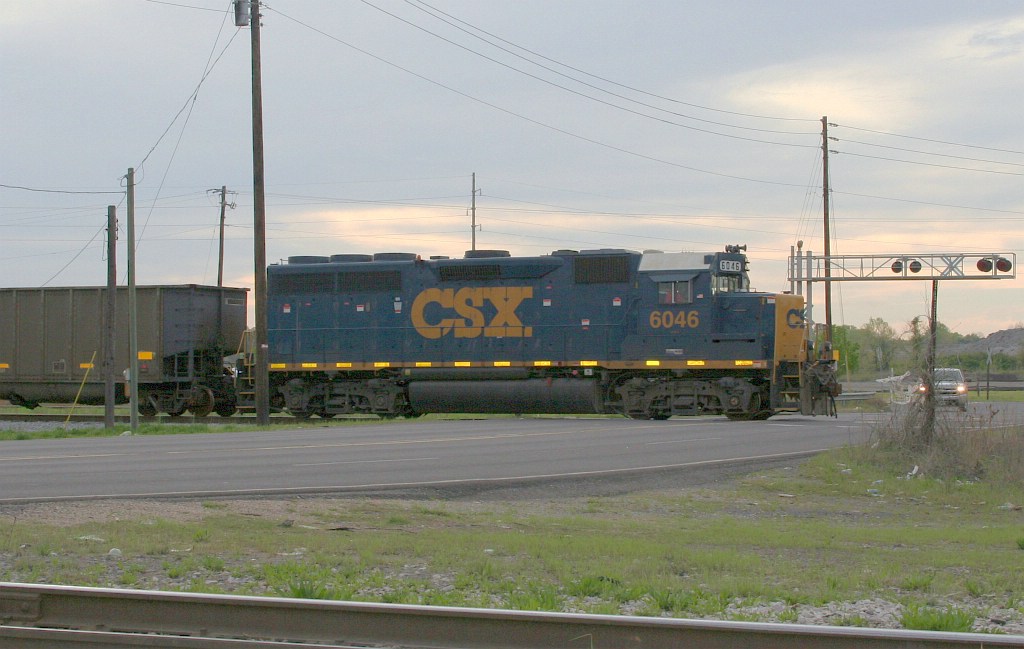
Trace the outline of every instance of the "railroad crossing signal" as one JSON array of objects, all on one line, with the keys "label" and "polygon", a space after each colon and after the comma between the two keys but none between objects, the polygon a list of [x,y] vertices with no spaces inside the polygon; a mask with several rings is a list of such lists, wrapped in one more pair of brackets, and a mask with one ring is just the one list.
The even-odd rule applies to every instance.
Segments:
[{"label": "railroad crossing signal", "polygon": [[794,283],[805,282],[933,280],[960,280],[1015,279],[1016,253],[957,253],[877,255],[847,255],[815,256],[809,251],[802,255],[798,253],[789,257],[789,281]]}]

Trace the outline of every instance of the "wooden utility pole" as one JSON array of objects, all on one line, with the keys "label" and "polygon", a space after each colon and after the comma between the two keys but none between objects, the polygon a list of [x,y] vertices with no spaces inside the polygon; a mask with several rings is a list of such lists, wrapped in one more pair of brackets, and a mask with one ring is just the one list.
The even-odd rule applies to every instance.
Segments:
[{"label": "wooden utility pole", "polygon": [[220,214],[219,237],[219,255],[218,274],[217,287],[223,287],[224,250],[225,228],[226,206],[227,208],[226,193],[226,186],[222,186],[220,190]]},{"label": "wooden utility pole", "polygon": [[265,234],[266,228],[262,101],[259,0],[252,0],[250,6],[251,49],[252,53],[252,123],[253,145],[254,215],[254,281],[255,319],[255,383],[255,409],[258,425],[269,426],[269,385],[267,297],[266,248]]},{"label": "wooden utility pole", "polygon": [[110,205],[107,210],[107,276],[106,297],[103,308],[103,326],[104,334],[102,372],[104,383],[104,427],[111,430],[115,423],[115,359],[116,328],[115,324],[116,304],[116,206]]},{"label": "wooden utility pole", "polygon": [[829,195],[830,191],[829,187],[828,128],[827,115],[821,118],[822,127],[823,178],[824,244],[825,265],[824,270],[826,280],[824,289],[826,333],[826,339],[830,344],[832,340],[832,314],[831,283],[828,279],[831,275],[830,203]]},{"label": "wooden utility pole", "polygon": [[137,309],[136,294],[136,250],[135,227],[135,184],[134,169],[129,167],[127,177],[127,261],[129,330],[129,352],[130,428],[133,433],[139,428],[139,378],[138,345]]},{"label": "wooden utility pole", "polygon": [[471,250],[476,251],[476,233],[477,229],[476,220],[476,200],[477,192],[475,180],[475,171],[472,174],[472,188],[471,211]]}]

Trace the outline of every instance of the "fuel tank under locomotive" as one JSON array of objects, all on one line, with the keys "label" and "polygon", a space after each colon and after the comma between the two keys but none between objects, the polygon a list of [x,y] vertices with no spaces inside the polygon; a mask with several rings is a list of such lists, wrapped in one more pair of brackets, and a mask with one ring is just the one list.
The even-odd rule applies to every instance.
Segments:
[{"label": "fuel tank under locomotive", "polygon": [[552,413],[575,414],[598,414],[604,412],[601,386],[597,381],[566,378],[535,378],[522,380],[493,380],[489,381],[439,380],[415,381],[408,383],[408,396],[410,405],[415,412],[447,413],[505,413],[537,414]]}]

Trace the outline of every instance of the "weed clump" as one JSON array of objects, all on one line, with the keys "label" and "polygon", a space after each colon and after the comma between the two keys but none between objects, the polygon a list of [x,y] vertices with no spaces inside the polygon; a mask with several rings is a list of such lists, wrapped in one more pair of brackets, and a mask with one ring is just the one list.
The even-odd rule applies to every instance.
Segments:
[{"label": "weed clump", "polygon": [[986,412],[968,414],[937,412],[930,427],[926,413],[921,408],[911,406],[895,411],[893,416],[880,422],[873,431],[870,450],[874,452],[873,460],[883,466],[894,465],[901,467],[918,466],[920,474],[941,480],[988,481],[1022,485],[1024,481],[1024,422],[1002,416],[998,408],[991,408]]}]

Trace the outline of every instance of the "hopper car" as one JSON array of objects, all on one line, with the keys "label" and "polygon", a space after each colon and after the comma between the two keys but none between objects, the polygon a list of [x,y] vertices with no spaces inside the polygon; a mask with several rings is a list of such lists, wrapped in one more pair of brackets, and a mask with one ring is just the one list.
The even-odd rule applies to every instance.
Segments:
[{"label": "hopper car", "polygon": [[[246,289],[194,285],[142,286],[136,287],[139,384],[138,410],[143,415],[192,413],[201,417],[214,412],[228,417],[235,412],[237,401],[232,373],[225,370],[224,357],[235,352],[246,327]],[[42,403],[104,404],[104,380],[100,369],[103,362],[103,314],[108,294],[106,287],[0,288],[0,398],[31,409]],[[115,320],[114,371],[119,375],[129,367],[129,329],[128,288],[119,286],[115,291]],[[115,402],[126,403],[130,397],[124,381],[120,381],[115,393]]]}]

